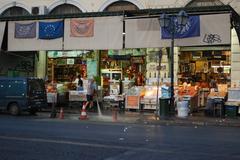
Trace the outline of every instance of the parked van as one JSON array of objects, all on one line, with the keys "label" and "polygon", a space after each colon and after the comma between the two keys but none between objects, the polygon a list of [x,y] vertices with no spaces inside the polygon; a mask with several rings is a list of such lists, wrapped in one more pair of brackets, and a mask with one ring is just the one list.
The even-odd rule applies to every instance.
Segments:
[{"label": "parked van", "polygon": [[37,111],[43,107],[47,107],[47,98],[45,86],[43,79],[26,77],[0,77],[0,110],[6,110],[12,114],[13,115],[17,115],[21,113],[21,111],[29,111],[31,115],[32,114],[35,114]]}]

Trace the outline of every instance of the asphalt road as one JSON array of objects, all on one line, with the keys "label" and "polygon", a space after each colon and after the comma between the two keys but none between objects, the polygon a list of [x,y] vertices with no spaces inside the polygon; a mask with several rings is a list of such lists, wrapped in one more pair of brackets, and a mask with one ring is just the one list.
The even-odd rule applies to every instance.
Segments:
[{"label": "asphalt road", "polygon": [[4,115],[0,114],[0,159],[3,160],[126,160],[188,160],[192,159],[207,160],[240,160],[240,128],[217,127],[171,126],[140,125],[128,124],[104,123],[82,122],[83,121],[71,120],[48,119],[37,116],[25,116],[15,117],[8,115]]}]

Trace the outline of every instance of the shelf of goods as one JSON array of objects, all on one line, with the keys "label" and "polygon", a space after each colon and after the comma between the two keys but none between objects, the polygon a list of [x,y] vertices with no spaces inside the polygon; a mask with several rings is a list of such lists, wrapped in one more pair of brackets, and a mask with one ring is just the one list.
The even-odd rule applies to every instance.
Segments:
[{"label": "shelf of goods", "polygon": [[72,101],[87,101],[86,94],[86,92],[82,91],[78,91],[70,90],[69,93],[69,99],[70,103]]},{"label": "shelf of goods", "polygon": [[[158,89],[158,93],[157,92],[157,86],[145,86],[144,89],[143,96],[141,97],[141,101],[140,101],[142,108],[142,109],[149,110],[156,110],[157,106],[157,96],[158,98],[159,99],[162,95],[162,89],[160,85]],[[158,94],[158,96],[156,95]]]},{"label": "shelf of goods", "polygon": [[154,98],[142,98],[140,102],[143,107],[142,108],[142,109],[151,110],[156,110],[156,97]]},{"label": "shelf of goods", "polygon": [[103,99],[103,103],[104,103],[103,107],[107,109],[114,107],[117,107],[121,109],[122,107],[121,108],[120,104],[121,106],[124,101],[124,96],[122,95],[111,95],[109,96],[105,96]]}]

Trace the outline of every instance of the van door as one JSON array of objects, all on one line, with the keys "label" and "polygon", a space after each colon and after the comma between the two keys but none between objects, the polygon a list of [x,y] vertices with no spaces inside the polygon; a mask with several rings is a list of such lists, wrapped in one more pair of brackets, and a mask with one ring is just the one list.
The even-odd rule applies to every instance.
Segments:
[{"label": "van door", "polygon": [[5,95],[6,97],[7,86],[6,82],[8,81],[5,80],[0,80],[0,109],[5,109],[6,107],[6,98]]},{"label": "van door", "polygon": [[8,105],[9,104],[13,102],[18,104],[21,108],[25,106],[26,102],[26,98],[25,100],[26,94],[26,83],[24,84],[23,80],[13,79],[4,79],[0,81],[0,98],[1,96],[0,104],[2,109],[6,109]]}]

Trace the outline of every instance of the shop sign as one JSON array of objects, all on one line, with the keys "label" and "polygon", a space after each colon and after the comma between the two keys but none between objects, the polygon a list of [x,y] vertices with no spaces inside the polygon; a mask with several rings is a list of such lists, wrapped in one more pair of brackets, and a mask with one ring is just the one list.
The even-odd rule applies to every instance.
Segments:
[{"label": "shop sign", "polygon": [[85,50],[83,51],[48,51],[48,57],[50,58],[54,58],[69,57],[79,57],[84,54],[88,53],[90,51],[85,51]]},{"label": "shop sign", "polygon": [[146,52],[146,49],[133,49],[133,51],[132,55],[135,56],[144,56]]},{"label": "shop sign", "polygon": [[142,57],[131,57],[131,61],[132,63],[143,64],[144,62],[144,58]]},{"label": "shop sign", "polygon": [[194,60],[198,59],[201,59],[202,55],[202,53],[200,52],[193,52],[192,55],[192,59]]},{"label": "shop sign", "polygon": [[118,55],[132,55],[133,51],[132,49],[125,49],[121,50],[108,50],[108,54],[109,56]]},{"label": "shop sign", "polygon": [[67,60],[65,59],[57,59],[57,65],[66,65],[67,64]]},{"label": "shop sign", "polygon": [[67,60],[67,64],[70,65],[74,64],[74,58],[68,58]]},{"label": "shop sign", "polygon": [[115,60],[130,60],[131,59],[131,55],[112,55],[108,57]]}]

